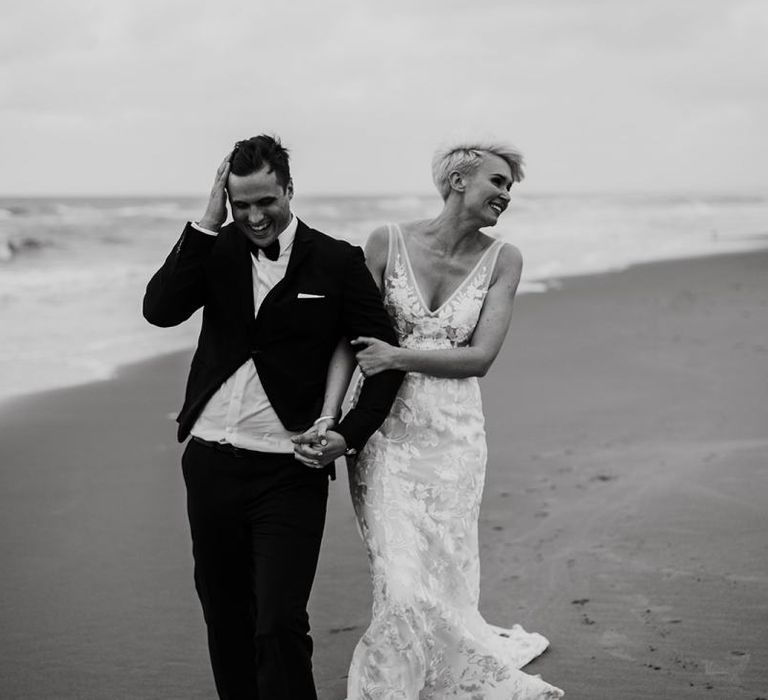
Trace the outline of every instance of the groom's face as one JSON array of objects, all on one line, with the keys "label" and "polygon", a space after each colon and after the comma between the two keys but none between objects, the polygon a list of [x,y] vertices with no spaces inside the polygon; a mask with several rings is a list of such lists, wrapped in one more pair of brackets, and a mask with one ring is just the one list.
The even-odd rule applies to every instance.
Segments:
[{"label": "groom's face", "polygon": [[291,219],[290,202],[293,195],[293,186],[290,180],[284,189],[279,183],[274,172],[265,167],[260,170],[247,175],[240,176],[232,174],[228,176],[227,188],[234,221],[244,235],[257,246],[262,248],[271,244],[288,225]]}]

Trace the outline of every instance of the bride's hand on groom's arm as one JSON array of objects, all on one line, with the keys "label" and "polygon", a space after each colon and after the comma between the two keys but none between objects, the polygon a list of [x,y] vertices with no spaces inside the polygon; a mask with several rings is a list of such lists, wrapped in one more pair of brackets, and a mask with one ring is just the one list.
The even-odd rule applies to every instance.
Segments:
[{"label": "bride's hand on groom's arm", "polygon": [[359,349],[356,353],[355,357],[362,373],[366,378],[388,370],[398,369],[396,362],[397,355],[400,348],[373,337],[360,336],[349,343]]},{"label": "bride's hand on groom's arm", "polygon": [[324,431],[322,435],[318,435],[318,430],[315,426],[293,438],[295,458],[306,466],[313,468],[323,468],[346,452],[347,447],[345,438],[341,434],[331,430]]}]

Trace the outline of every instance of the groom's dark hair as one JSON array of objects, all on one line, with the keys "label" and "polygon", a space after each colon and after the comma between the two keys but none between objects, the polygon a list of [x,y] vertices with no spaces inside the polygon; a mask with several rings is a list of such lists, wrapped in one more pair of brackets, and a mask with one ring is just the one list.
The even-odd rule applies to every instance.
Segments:
[{"label": "groom's dark hair", "polygon": [[291,179],[289,161],[289,151],[281,145],[280,138],[262,134],[236,143],[230,159],[230,172],[235,175],[244,176],[258,171],[267,166],[270,172],[274,172],[277,180],[284,190]]}]

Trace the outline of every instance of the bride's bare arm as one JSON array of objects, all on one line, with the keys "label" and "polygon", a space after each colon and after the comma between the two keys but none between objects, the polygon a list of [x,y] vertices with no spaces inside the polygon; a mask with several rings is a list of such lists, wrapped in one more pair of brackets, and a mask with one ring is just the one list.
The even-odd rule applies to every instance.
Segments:
[{"label": "bride's bare arm", "polygon": [[332,448],[343,451],[346,447],[344,437],[332,431],[339,421],[343,400],[356,365],[355,357],[346,338],[342,338],[337,344],[329,364],[323,406],[319,417],[310,428],[293,438],[295,459],[311,467],[320,467],[331,461],[325,457],[322,449],[332,441]]},{"label": "bride's bare arm", "polygon": [[357,338],[351,343],[361,350],[357,354],[357,361],[366,377],[391,369],[418,372],[440,377],[460,378],[485,375],[495,359],[502,345],[510,324],[514,298],[517,290],[522,269],[522,258],[519,251],[511,245],[505,245],[500,252],[493,278],[490,285],[479,320],[468,347],[441,350],[423,350],[395,347],[373,338]]},{"label": "bride's bare arm", "polygon": [[356,359],[346,338],[342,338],[337,345],[331,358],[327,376],[323,407],[320,416],[333,416],[335,425],[341,412],[342,403],[348,388],[350,380],[356,366]]},{"label": "bride's bare arm", "polygon": [[[356,359],[347,339],[343,337],[335,349],[330,362],[326,385],[322,416],[331,415],[336,416],[340,414],[341,406],[352,376],[357,365]],[[388,249],[388,235],[386,227],[381,227],[371,233],[365,247],[366,263],[377,285],[381,290]]]},{"label": "bride's bare arm", "polygon": [[[346,338],[342,338],[337,345],[329,363],[323,407],[320,416],[323,420],[318,419],[315,424],[302,434],[293,438],[296,458],[309,466],[319,466],[321,453],[319,449],[322,444],[327,432],[337,424],[343,400],[353,373],[357,363],[354,352]],[[382,287],[388,252],[388,232],[386,226],[372,231],[365,248],[366,264],[380,290]]]},{"label": "bride's bare arm", "polygon": [[[321,416],[334,416],[334,422],[327,427],[332,427],[340,414],[342,403],[357,364],[355,356],[346,338],[342,338],[337,345],[331,358],[326,381],[326,388]],[[371,233],[365,248],[366,263],[377,285],[381,289],[388,248],[388,235],[386,227],[380,227]]]}]

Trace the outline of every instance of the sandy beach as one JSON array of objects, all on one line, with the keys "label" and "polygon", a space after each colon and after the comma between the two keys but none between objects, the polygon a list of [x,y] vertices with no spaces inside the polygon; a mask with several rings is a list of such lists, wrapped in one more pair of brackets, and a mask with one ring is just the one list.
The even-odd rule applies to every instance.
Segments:
[{"label": "sandy beach", "polygon": [[[484,507],[481,516],[482,612],[490,622],[506,625],[517,622],[550,638],[552,649],[526,669],[564,689],[569,700],[664,699],[758,700],[768,695],[768,251],[640,265],[622,272],[570,279],[550,292],[520,296],[505,347],[483,385],[490,450]],[[192,584],[192,562],[173,417],[180,404],[190,353],[183,352],[124,368],[114,380],[30,396],[0,406],[0,552],[3,574],[0,626],[0,696],[5,700],[189,700],[215,697],[207,659],[202,617]],[[367,563],[355,528],[344,475],[332,487],[324,546],[311,604],[317,682],[321,700],[343,700],[348,659],[369,618]]]}]

